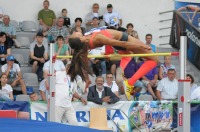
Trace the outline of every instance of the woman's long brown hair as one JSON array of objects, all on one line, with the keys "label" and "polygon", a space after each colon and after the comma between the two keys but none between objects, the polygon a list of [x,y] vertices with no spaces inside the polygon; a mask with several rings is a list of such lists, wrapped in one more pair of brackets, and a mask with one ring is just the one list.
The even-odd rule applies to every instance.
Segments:
[{"label": "woman's long brown hair", "polygon": [[82,79],[84,81],[86,81],[87,77],[86,79],[86,74],[88,74],[92,75],[92,72],[89,67],[88,62],[88,56],[87,58],[88,53],[88,49],[87,45],[81,42],[79,38],[70,38],[69,40],[69,44],[72,49],[74,49],[73,58],[72,58],[70,67],[68,71],[69,76],[70,74],[71,80],[72,81],[74,81],[76,78],[78,74]]}]

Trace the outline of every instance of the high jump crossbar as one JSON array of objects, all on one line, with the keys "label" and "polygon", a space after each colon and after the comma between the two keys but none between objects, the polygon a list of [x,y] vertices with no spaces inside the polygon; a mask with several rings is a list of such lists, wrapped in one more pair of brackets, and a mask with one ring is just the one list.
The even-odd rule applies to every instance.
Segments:
[{"label": "high jump crossbar", "polygon": [[[143,57],[158,56],[179,56],[179,52],[167,52],[165,53],[154,53],[140,54],[117,54],[103,55],[88,55],[88,58],[114,58],[129,57]],[[72,58],[72,56],[54,56],[57,58]]]}]

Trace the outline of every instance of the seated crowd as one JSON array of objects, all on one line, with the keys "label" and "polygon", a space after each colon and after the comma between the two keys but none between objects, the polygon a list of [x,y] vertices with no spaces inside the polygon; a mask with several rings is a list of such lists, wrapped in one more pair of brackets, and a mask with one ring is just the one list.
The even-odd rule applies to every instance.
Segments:
[{"label": "seated crowd", "polygon": [[[14,100],[13,95],[26,94],[30,94],[30,99],[33,101],[41,100],[46,101],[46,91],[49,90],[48,77],[50,64],[49,59],[49,43],[54,43],[54,55],[72,55],[73,51],[68,44],[68,37],[74,32],[79,32],[84,34],[95,28],[99,28],[106,25],[109,28],[122,31],[139,40],[139,36],[132,23],[127,24],[126,29],[122,27],[122,18],[118,12],[114,12],[111,4],[107,4],[107,13],[103,15],[99,11],[99,4],[95,2],[92,6],[92,11],[87,14],[84,19],[77,17],[72,25],[70,19],[67,15],[68,11],[67,9],[62,9],[61,16],[56,18],[54,11],[49,9],[50,4],[48,0],[44,0],[43,5],[44,8],[38,12],[39,30],[35,35],[29,49],[30,63],[32,66],[32,73],[37,74],[40,83],[39,90],[31,93],[27,93],[25,79],[21,73],[20,64],[12,53],[12,47],[20,48],[16,39],[16,28],[11,24],[9,15],[2,15],[3,22],[0,25],[0,61],[2,74],[0,80],[1,80],[0,89],[0,99],[4,98]],[[77,85],[81,92],[78,94],[88,94],[87,100],[101,105],[103,101],[111,104],[118,102],[121,98],[120,96],[124,94],[124,88],[123,80],[127,79],[134,75],[139,67],[147,60],[139,57],[140,58],[131,58],[128,60],[113,60],[94,58],[88,59],[88,64],[96,77],[94,86],[91,86],[91,81],[89,75],[87,78],[88,81],[84,82],[79,77],[76,81]],[[139,96],[146,94],[152,96],[153,100],[173,100],[177,99],[178,89],[177,75],[175,66],[171,64],[171,56],[164,56],[164,62],[162,62],[134,84],[135,89],[133,95],[134,99],[138,100]],[[117,53],[124,54],[108,46],[105,46],[88,51],[91,55],[112,54]],[[70,64],[72,60],[63,58],[65,59],[57,59],[55,63],[55,71],[66,71],[66,69]],[[155,46],[152,42],[152,34],[146,34],[145,39],[147,45],[151,46],[153,52],[157,52]],[[191,81],[191,91],[193,92],[198,87],[194,84],[194,79],[191,74],[187,76]],[[16,87],[20,87],[20,91],[15,89]],[[124,61],[127,61],[126,65],[124,65]],[[85,26],[83,26],[83,22],[85,22]]]}]

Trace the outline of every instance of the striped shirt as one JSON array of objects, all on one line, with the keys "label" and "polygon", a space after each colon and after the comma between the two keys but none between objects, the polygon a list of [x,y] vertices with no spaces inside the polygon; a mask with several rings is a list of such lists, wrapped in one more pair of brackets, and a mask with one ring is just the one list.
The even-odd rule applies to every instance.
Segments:
[{"label": "striped shirt", "polygon": [[169,78],[167,77],[165,78],[164,78],[160,81],[158,85],[157,90],[161,92],[161,98],[169,100],[173,99],[177,99],[178,93],[178,83],[177,79],[172,80],[174,81],[169,80]]},{"label": "striped shirt", "polygon": [[175,66],[171,64],[170,66],[166,66],[164,63],[159,66],[162,67],[162,74],[163,78],[167,77],[167,73],[169,69],[175,69],[176,70]]},{"label": "striped shirt", "polygon": [[59,29],[57,25],[56,25],[54,26],[53,26],[49,29],[47,33],[48,33],[48,36],[52,36],[55,41],[58,35],[59,36],[63,36],[64,39],[66,39],[66,38],[69,34],[67,27],[63,26],[61,26],[63,27]]},{"label": "striped shirt", "polygon": [[6,26],[7,25],[2,24],[1,26],[0,24],[0,31],[3,32],[7,33],[7,34],[15,36],[16,35],[16,31],[15,27],[10,24]]}]

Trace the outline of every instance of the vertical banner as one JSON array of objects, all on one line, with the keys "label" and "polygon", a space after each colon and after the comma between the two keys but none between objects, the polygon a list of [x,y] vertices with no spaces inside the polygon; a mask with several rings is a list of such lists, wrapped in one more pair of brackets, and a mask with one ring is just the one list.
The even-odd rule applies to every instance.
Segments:
[{"label": "vertical banner", "polygon": [[200,35],[200,30],[198,30],[198,28],[193,25],[187,20],[179,13],[176,10],[173,15],[173,19],[171,32],[170,39],[170,45],[175,48],[180,49],[180,37],[182,33],[185,33],[187,36],[187,59],[200,70]]}]

